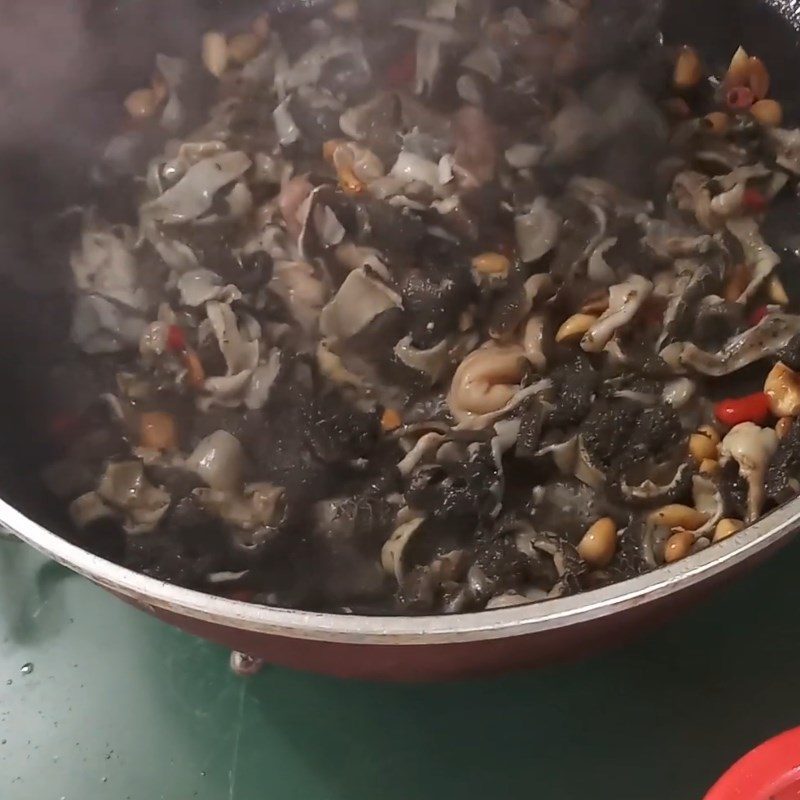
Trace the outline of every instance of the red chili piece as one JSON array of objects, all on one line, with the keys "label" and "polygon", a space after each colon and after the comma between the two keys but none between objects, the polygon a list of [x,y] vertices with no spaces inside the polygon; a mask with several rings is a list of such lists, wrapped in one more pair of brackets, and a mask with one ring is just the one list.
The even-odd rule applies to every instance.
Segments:
[{"label": "red chili piece", "polygon": [[231,590],[228,595],[230,599],[242,602],[251,602],[255,596],[256,592],[254,590],[245,588],[237,588]]},{"label": "red chili piece", "polygon": [[755,309],[751,314],[748,321],[749,321],[750,327],[754,327],[760,323],[768,314],[768,306],[762,306]]},{"label": "red chili piece", "polygon": [[80,422],[80,417],[74,413],[68,412],[63,412],[55,415],[50,421],[49,428],[50,434],[59,441],[64,442],[68,440],[78,429]]},{"label": "red chili piece", "polygon": [[759,213],[764,211],[768,205],[768,199],[759,189],[753,188],[747,188],[744,193],[743,200],[743,204],[746,209],[754,213]]},{"label": "red chili piece", "polygon": [[512,260],[516,259],[516,242],[507,237],[497,239],[494,249],[497,252]]},{"label": "red chili piece", "polygon": [[740,398],[723,400],[715,405],[714,410],[716,418],[722,423],[730,427],[746,422],[763,423],[770,417],[769,399],[764,392],[759,392]]},{"label": "red chili piece", "polygon": [[663,323],[663,319],[666,309],[666,304],[658,298],[651,296],[644,304],[641,311],[641,316],[646,325],[656,327],[660,327]]},{"label": "red chili piece", "polygon": [[166,344],[168,349],[173,352],[183,352],[186,348],[186,339],[182,328],[177,325],[170,325],[168,329]]},{"label": "red chili piece", "polygon": [[726,103],[731,110],[738,111],[746,111],[750,109],[755,100],[754,94],[750,88],[746,87],[734,87],[727,92],[726,99]]},{"label": "red chili piece", "polygon": [[390,88],[400,88],[409,84],[414,80],[416,73],[416,51],[410,50],[389,66],[386,72],[386,82]]}]

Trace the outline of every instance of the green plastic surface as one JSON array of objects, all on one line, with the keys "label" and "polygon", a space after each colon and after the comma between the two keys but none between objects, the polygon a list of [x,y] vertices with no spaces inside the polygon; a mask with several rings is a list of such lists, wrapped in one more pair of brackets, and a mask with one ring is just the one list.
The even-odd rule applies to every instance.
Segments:
[{"label": "green plastic surface", "polygon": [[228,653],[154,621],[17,543],[0,543],[0,794],[1,800],[254,800],[427,800],[431,798],[570,800],[684,800],[698,797],[738,756],[770,735],[800,723],[800,616],[797,609],[800,542],[676,622],[620,650],[579,663],[490,680],[444,685],[410,686],[359,684],[269,668],[250,680],[237,678],[228,670]]}]

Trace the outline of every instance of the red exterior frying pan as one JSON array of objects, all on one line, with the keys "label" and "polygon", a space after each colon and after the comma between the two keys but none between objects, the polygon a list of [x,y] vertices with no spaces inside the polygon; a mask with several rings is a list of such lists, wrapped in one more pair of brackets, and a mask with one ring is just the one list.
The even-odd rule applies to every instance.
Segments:
[{"label": "red exterior frying pan", "polygon": [[[29,544],[133,604],[189,632],[282,665],[345,676],[409,680],[450,678],[533,665],[583,654],[658,622],[745,570],[790,539],[800,526],[800,498],[717,546],[642,577],[576,596],[489,612],[436,617],[383,618],[312,613],[251,605],[198,593],[141,576],[69,543],[67,525],[38,482],[38,467],[44,456],[39,410],[47,399],[36,379],[51,352],[64,337],[67,316],[58,287],[65,281],[57,254],[40,250],[37,224],[44,212],[86,198],[82,177],[96,149],[118,122],[119,99],[149,75],[155,52],[197,45],[202,31],[249,9],[250,3],[142,3],[102,4],[87,9],[90,25],[72,33],[81,37],[80,53],[94,53],[71,82],[65,81],[60,60],[39,57],[37,75],[25,94],[5,87],[7,132],[0,131],[0,163],[4,178],[0,191],[0,324],[3,328],[0,374],[4,376],[0,437],[0,523]],[[800,2],[759,2],[755,0],[676,0],[664,3],[662,27],[669,41],[694,44],[711,66],[722,70],[738,45],[763,57],[774,79],[773,95],[783,101],[790,121],[798,121],[800,61]],[[645,6],[632,0],[599,0],[608,14],[607,37],[634,36],[636,15]],[[773,243],[800,231],[800,211],[791,204],[773,222]],[[299,24],[319,3],[273,3],[275,15]],[[785,284],[799,292],[797,256],[787,253],[783,264]],[[38,279],[35,293],[22,277]],[[711,800],[738,796],[716,793]],[[646,13],[659,8],[648,1]]]}]

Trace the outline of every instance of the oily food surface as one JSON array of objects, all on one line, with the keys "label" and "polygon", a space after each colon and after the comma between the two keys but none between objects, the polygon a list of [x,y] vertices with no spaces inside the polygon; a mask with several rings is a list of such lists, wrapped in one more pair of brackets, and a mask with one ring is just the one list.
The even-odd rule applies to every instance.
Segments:
[{"label": "oily food surface", "polygon": [[[60,453],[44,477],[69,506],[79,543],[147,574],[213,593],[266,604],[360,613],[441,613],[532,602],[594,588],[674,562],[733,534],[800,490],[800,322],[779,278],[780,257],[761,231],[774,207],[795,191],[800,168],[800,132],[782,127],[782,106],[769,97],[769,75],[763,61],[740,50],[728,65],[704,65],[694,50],[661,45],[651,4],[549,0],[524,9],[472,0],[434,0],[397,5],[343,0],[290,27],[261,16],[246,29],[208,32],[193,58],[158,57],[153,83],[124,100],[131,122],[108,146],[95,174],[104,201],[81,211],[81,235],[70,257],[76,289],[71,340],[100,391],[68,424],[59,424]],[[735,389],[743,370],[763,388],[743,398]]]}]

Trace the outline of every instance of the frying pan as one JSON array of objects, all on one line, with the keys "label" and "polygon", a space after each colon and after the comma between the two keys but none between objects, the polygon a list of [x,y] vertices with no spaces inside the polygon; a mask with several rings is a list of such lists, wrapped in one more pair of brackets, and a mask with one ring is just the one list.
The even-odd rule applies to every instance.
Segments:
[{"label": "frying pan", "polygon": [[[453,616],[391,618],[325,614],[257,606],[202,594],[139,575],[71,544],[59,535],[66,523],[39,483],[38,470],[44,456],[40,422],[50,389],[38,382],[51,354],[64,340],[67,316],[58,286],[64,281],[63,260],[43,246],[38,224],[45,212],[83,198],[82,177],[92,156],[118,123],[119,99],[149,76],[155,53],[195,46],[202,31],[252,10],[253,3],[151,2],[87,5],[59,2],[12,5],[12,17],[26,17],[25,33],[9,34],[33,39],[23,51],[35,62],[36,73],[21,94],[17,85],[0,132],[0,324],[3,346],[0,355],[0,525],[35,548],[130,603],[186,631],[280,665],[349,677],[408,680],[442,679],[523,667],[584,654],[675,614],[715,586],[729,581],[790,540],[800,527],[800,497],[725,542],[682,561],[640,577],[583,594],[520,607]],[[666,0],[662,26],[668,41],[694,44],[709,64],[722,68],[739,43],[765,60],[774,80],[773,96],[783,100],[791,123],[799,120],[797,82],[800,70],[800,0]],[[50,11],[72,5],[88,19],[78,54],[82,66],[74,80],[66,80],[62,60],[50,65],[35,40]],[[800,229],[800,207],[789,201],[771,225],[778,239]],[[318,2],[282,2],[272,3],[272,13],[294,16],[299,25]],[[783,276],[791,291],[800,292],[796,254],[784,252]]]}]

